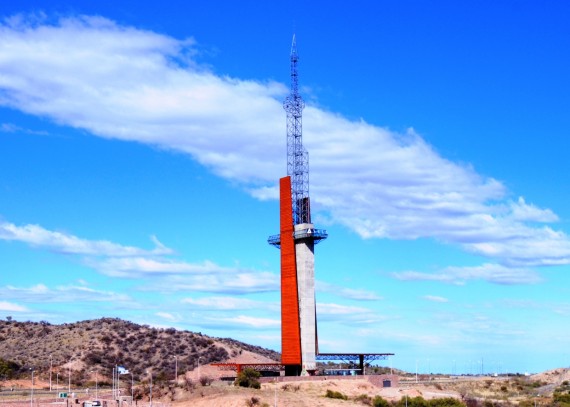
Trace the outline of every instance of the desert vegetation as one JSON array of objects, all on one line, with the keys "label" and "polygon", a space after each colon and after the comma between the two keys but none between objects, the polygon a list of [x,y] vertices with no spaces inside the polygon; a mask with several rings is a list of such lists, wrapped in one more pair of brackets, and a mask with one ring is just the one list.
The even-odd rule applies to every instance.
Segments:
[{"label": "desert vegetation", "polygon": [[0,376],[13,378],[29,374],[29,369],[33,367],[36,373],[44,376],[48,374],[51,362],[54,368],[53,372],[60,372],[67,376],[68,368],[72,369],[71,380],[73,385],[83,385],[92,380],[93,372],[97,372],[101,377],[111,377],[112,370],[116,365],[125,366],[134,377],[135,382],[144,380],[148,372],[152,372],[153,380],[158,383],[173,379],[176,367],[180,375],[195,369],[198,365],[224,361],[245,351],[254,352],[276,360],[280,357],[276,352],[227,338],[215,338],[194,332],[152,327],[112,318],[83,321],[71,324],[53,325],[45,321],[37,322],[22,322],[9,319],[0,321]]}]

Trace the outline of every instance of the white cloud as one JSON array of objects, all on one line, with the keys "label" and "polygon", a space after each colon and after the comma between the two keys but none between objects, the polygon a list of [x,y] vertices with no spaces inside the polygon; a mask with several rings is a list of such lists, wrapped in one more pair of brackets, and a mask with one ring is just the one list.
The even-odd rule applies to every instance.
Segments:
[{"label": "white cloud", "polygon": [[181,302],[184,304],[204,310],[240,310],[263,309],[270,309],[275,310],[279,308],[277,304],[267,303],[248,299],[225,296],[219,296],[217,297],[195,298],[184,298]]},{"label": "white cloud", "polygon": [[170,313],[166,312],[156,312],[155,315],[166,320],[175,322],[180,320],[180,318]]},{"label": "white cloud", "polygon": [[48,133],[44,131],[37,131],[23,128],[12,123],[0,123],[0,132],[5,133],[20,133],[36,135],[47,135]]},{"label": "white cloud", "polygon": [[16,304],[5,301],[0,301],[0,311],[15,312],[27,312],[28,310],[27,308]]},{"label": "white cloud", "polygon": [[115,256],[119,257],[132,256],[149,256],[171,254],[172,250],[161,244],[155,237],[151,237],[156,246],[154,250],[146,250],[135,247],[122,245],[103,240],[89,240],[80,238],[70,234],[48,230],[38,225],[31,225],[17,226],[8,222],[0,222],[0,240],[15,241],[22,242],[34,247],[42,248],[59,253],[70,254],[96,256]]},{"label": "white cloud", "polygon": [[450,301],[447,298],[439,296],[429,295],[425,295],[423,298],[428,301],[442,303],[446,303]]},{"label": "white cloud", "polygon": [[[283,129],[285,120],[281,102],[287,86],[271,82],[258,82],[218,76],[193,62],[195,40],[177,40],[167,36],[120,25],[100,17],[67,18],[51,24],[39,17],[17,16],[0,26],[0,104],[88,131],[102,137],[136,141],[185,152],[220,176],[238,182],[256,198],[265,199],[275,197],[275,182],[283,173]],[[365,238],[384,237],[398,239],[433,237],[507,264],[526,266],[570,263],[570,241],[565,233],[527,223],[555,222],[558,218],[551,210],[539,208],[522,200],[508,204],[504,185],[496,180],[481,176],[472,168],[452,162],[442,157],[413,130],[400,134],[359,121],[354,121],[309,105],[304,116],[305,144],[311,155],[311,183],[313,206],[322,217],[353,230]],[[126,247],[99,250],[130,251]]]},{"label": "white cloud", "polygon": [[234,324],[250,326],[256,328],[272,328],[281,326],[281,320],[279,319],[262,318],[240,315],[235,317],[224,319],[219,320]]},{"label": "white cloud", "polygon": [[48,288],[45,284],[38,284],[33,286],[24,288],[15,287],[10,285],[4,287],[0,287],[0,295],[2,298],[13,299],[29,303],[38,302],[46,303],[85,302],[100,302],[127,303],[132,301],[128,295],[107,291],[98,290],[87,287],[83,285],[79,286],[73,285],[59,286],[53,289]]},{"label": "white cloud", "polygon": [[484,264],[480,266],[470,267],[448,267],[436,273],[424,273],[413,271],[400,272],[391,274],[396,278],[405,281],[436,281],[453,284],[463,285],[469,280],[484,280],[491,283],[507,285],[520,284],[535,284],[542,281],[539,275],[534,271],[523,268],[512,268],[494,264]]},{"label": "white cloud", "polygon": [[368,313],[372,311],[366,308],[353,306],[348,306],[331,303],[317,303],[317,309],[319,315],[352,315],[357,314]]},{"label": "white cloud", "polygon": [[188,275],[170,275],[158,280],[153,278],[152,285],[141,286],[140,289],[145,290],[156,290],[166,292],[173,292],[192,291],[197,292],[227,294],[236,295],[276,291],[279,290],[279,279],[277,275],[267,272],[247,271],[235,270],[235,273]]},{"label": "white cloud", "polygon": [[112,258],[101,261],[87,261],[88,264],[106,275],[114,277],[133,278],[137,278],[146,275],[193,274],[213,274],[228,273],[236,270],[222,267],[210,261],[205,261],[199,264],[193,264],[181,261],[176,261],[169,259],[159,258],[135,257],[133,258]]},{"label": "white cloud", "polygon": [[352,325],[359,324],[363,324],[367,325],[380,323],[386,321],[388,317],[381,315],[370,309],[362,307],[348,305],[344,305],[332,303],[317,303],[317,313],[319,322],[323,322],[339,324],[347,324]]},{"label": "white cloud", "polygon": [[343,298],[354,300],[363,301],[375,301],[383,299],[374,292],[362,289],[355,289],[343,287],[317,280],[316,285],[316,292],[323,292],[332,293]]},{"label": "white cloud", "polygon": [[518,221],[543,222],[555,222],[559,220],[558,216],[549,209],[543,209],[539,208],[534,205],[530,205],[526,203],[523,197],[519,197],[518,202],[510,202],[510,216],[514,219]]},{"label": "white cloud", "polygon": [[[257,292],[276,291],[279,286],[278,278],[274,273],[252,270],[245,270],[233,267],[224,267],[207,260],[200,263],[190,263],[171,259],[165,256],[172,254],[173,250],[166,247],[154,236],[150,237],[156,247],[151,251],[101,240],[96,241],[84,239],[66,233],[50,231],[38,225],[17,226],[8,222],[0,222],[0,240],[17,241],[25,243],[31,246],[50,250],[54,252],[81,256],[84,264],[109,277],[129,278],[154,277],[152,288],[168,292],[186,290],[209,292],[239,294]],[[87,294],[94,291],[82,284],[73,288],[71,295]],[[37,285],[33,290],[45,292],[48,288],[43,285]],[[108,298],[108,295],[96,294],[102,298]],[[58,290],[71,290],[70,286]]]}]

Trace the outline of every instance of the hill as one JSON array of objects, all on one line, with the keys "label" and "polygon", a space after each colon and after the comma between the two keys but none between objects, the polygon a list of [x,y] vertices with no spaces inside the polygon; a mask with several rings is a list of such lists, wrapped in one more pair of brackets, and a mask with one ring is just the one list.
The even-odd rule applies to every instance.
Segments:
[{"label": "hill", "polygon": [[49,372],[50,360],[53,365],[53,373],[62,372],[67,378],[68,370],[72,370],[72,381],[78,384],[88,379],[90,371],[97,371],[103,377],[111,378],[113,366],[122,366],[132,372],[135,380],[140,379],[148,370],[152,370],[154,376],[165,379],[174,377],[176,366],[179,374],[192,370],[198,366],[214,362],[222,362],[245,353],[269,360],[280,360],[280,354],[274,351],[250,345],[228,338],[216,338],[193,332],[151,327],[113,318],[104,318],[67,324],[53,325],[45,321],[39,322],[0,321],[0,358],[15,363],[15,371],[29,370],[31,366],[40,374]]}]

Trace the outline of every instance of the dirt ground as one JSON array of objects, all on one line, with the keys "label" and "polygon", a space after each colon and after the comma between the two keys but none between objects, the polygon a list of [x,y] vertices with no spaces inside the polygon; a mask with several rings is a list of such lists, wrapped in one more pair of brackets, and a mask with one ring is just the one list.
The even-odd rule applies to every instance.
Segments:
[{"label": "dirt ground", "polygon": [[[459,399],[463,397],[471,397],[515,402],[524,399],[525,382],[536,396],[538,390],[529,385],[539,383],[542,389],[552,389],[570,379],[570,369],[558,369],[527,377],[474,377],[453,379],[447,378],[439,378],[422,383],[408,382],[401,380],[399,387],[380,388],[373,385],[366,378],[349,380],[336,379],[329,377],[322,380],[264,383],[259,390],[235,387],[231,382],[216,380],[209,386],[201,386],[197,379],[202,375],[219,375],[219,369],[212,366],[202,366],[199,371],[195,371],[191,376],[196,386],[192,391],[186,392],[180,387],[175,388],[175,394],[153,400],[153,407],[158,405],[174,407],[241,407],[250,405],[261,406],[301,407],[308,406],[328,407],[354,405],[365,405],[355,401],[356,397],[363,395],[373,398],[378,395],[389,401],[396,401],[406,396],[410,398],[418,396],[428,399],[443,397],[451,397]],[[12,386],[16,389],[30,389],[30,380],[2,382],[4,392]],[[324,397],[328,389],[348,396],[348,401]],[[49,382],[37,381],[34,388],[49,388]],[[138,401],[138,407],[148,407],[148,401]],[[89,396],[82,394],[82,398]]]},{"label": "dirt ground", "polygon": [[[412,397],[421,396],[427,399],[438,397],[460,397],[457,392],[436,389],[430,386],[426,387],[420,385],[416,388],[379,388],[373,385],[365,379],[351,380],[329,380],[304,382],[298,381],[283,383],[275,383],[263,384],[260,390],[237,388],[232,385],[215,383],[209,388],[198,388],[185,399],[173,402],[173,406],[178,407],[194,406],[199,407],[212,407],[216,406],[241,407],[246,406],[247,401],[253,398],[258,399],[258,405],[266,404],[270,406],[317,406],[324,407],[343,406],[354,403],[354,398],[364,394],[373,398],[378,395],[389,401],[396,401],[405,396]],[[325,397],[327,390],[336,391],[348,396],[349,401],[333,399]]]}]

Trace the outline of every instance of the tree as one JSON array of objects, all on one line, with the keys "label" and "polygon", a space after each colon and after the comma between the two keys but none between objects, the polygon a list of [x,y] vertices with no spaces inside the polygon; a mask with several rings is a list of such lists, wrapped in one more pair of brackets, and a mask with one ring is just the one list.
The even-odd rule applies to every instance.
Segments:
[{"label": "tree", "polygon": [[402,397],[396,404],[396,407],[405,407],[407,404],[407,407],[429,407],[429,405],[427,401],[422,397],[420,396],[419,396],[411,398],[409,396],[406,401],[406,397]]},{"label": "tree", "polygon": [[20,370],[20,366],[16,363],[11,361],[3,360],[5,359],[0,358],[0,376],[10,379],[14,377],[18,372]]},{"label": "tree", "polygon": [[373,400],[372,403],[373,407],[388,407],[389,405],[389,403],[384,399],[380,396],[376,396]]},{"label": "tree", "polygon": [[246,368],[238,374],[234,383],[236,386],[252,388],[259,389],[261,386],[258,379],[262,376],[259,372],[251,368]]},{"label": "tree", "polygon": [[430,407],[463,407],[466,405],[459,400],[452,397],[446,397],[444,398],[436,398],[428,401]]}]

